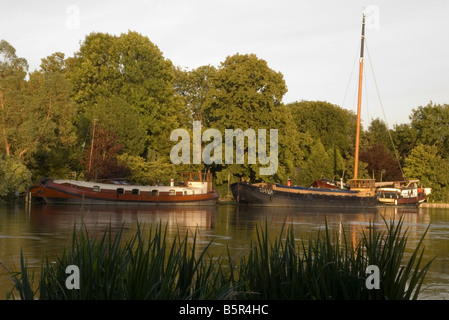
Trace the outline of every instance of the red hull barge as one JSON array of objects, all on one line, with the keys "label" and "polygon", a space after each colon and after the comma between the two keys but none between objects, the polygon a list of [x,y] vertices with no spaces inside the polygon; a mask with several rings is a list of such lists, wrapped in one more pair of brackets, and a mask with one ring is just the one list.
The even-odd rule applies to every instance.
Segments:
[{"label": "red hull barge", "polygon": [[175,186],[173,182],[168,186],[148,186],[114,183],[103,183],[72,180],[57,180],[45,179],[31,187],[31,196],[36,200],[41,200],[49,204],[124,204],[161,205],[215,205],[219,197],[216,191],[212,189],[212,177],[210,173],[182,173],[179,185]]},{"label": "red hull barge", "polygon": [[419,180],[410,180],[408,181],[400,181],[390,182],[376,183],[378,195],[379,202],[385,205],[392,205],[396,206],[405,205],[411,205],[418,206],[425,201],[426,201],[427,197],[431,192],[431,188],[424,188],[419,186]]}]

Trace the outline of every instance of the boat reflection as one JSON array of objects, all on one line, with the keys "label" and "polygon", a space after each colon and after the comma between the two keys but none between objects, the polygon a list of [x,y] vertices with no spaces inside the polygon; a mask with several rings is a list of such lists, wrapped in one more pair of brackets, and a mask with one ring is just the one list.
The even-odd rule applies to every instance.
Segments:
[{"label": "boat reflection", "polygon": [[135,206],[131,205],[123,206],[78,206],[56,205],[43,204],[30,206],[30,219],[32,223],[42,226],[66,228],[73,228],[74,224],[100,228],[110,227],[113,228],[120,228],[132,224],[134,228],[138,222],[140,225],[160,224],[163,226],[169,226],[196,227],[209,229],[214,227],[215,223],[217,210],[216,206],[144,206]]}]

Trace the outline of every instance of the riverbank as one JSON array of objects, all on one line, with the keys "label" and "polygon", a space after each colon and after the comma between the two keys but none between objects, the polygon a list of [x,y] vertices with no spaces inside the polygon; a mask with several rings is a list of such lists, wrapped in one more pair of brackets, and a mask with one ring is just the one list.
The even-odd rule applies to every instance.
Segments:
[{"label": "riverbank", "polygon": [[433,203],[425,202],[421,204],[420,203],[420,207],[435,208],[449,208],[449,203]]}]

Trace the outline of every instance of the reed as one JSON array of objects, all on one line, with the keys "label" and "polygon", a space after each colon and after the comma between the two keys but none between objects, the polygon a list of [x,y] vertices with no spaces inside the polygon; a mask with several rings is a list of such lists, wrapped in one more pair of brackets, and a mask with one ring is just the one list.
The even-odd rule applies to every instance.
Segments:
[{"label": "reed", "polygon": [[[422,246],[426,231],[408,259],[406,255],[408,232],[402,233],[403,221],[402,217],[396,225],[393,221],[389,225],[385,219],[386,231],[379,230],[370,222],[369,232],[362,231],[360,242],[353,243],[347,239],[344,231],[331,235],[326,222],[324,231],[320,231],[316,237],[299,241],[299,245],[296,244],[293,227],[286,231],[282,229],[281,234],[274,241],[270,241],[267,229],[257,232],[257,241],[246,258],[242,258],[239,279],[248,279],[245,284],[246,292],[240,297],[246,299],[333,299],[349,299],[353,300],[380,299],[400,300],[405,299],[418,299],[427,272],[431,264],[432,260],[423,265],[423,250]],[[380,289],[368,289],[366,283],[367,275],[366,270],[371,264],[379,267]]]},{"label": "reed", "polygon": [[[244,300],[265,299],[418,299],[427,272],[432,261],[423,264],[423,237],[411,254],[407,253],[407,232],[402,232],[403,222],[402,217],[397,223],[384,220],[386,228],[382,229],[371,223],[367,231],[363,230],[357,243],[348,240],[343,232],[339,234],[331,234],[326,223],[324,228],[317,236],[299,240],[295,238],[294,228],[285,225],[274,240],[270,239],[267,223],[256,228],[256,237],[247,250],[232,255],[229,249],[227,257],[212,257],[208,252],[211,241],[204,249],[198,250],[196,242],[197,234],[183,236],[178,232],[174,239],[168,240],[167,231],[160,224],[151,228],[147,234],[139,224],[135,234],[125,242],[123,238],[123,228],[114,235],[109,227],[101,237],[90,237],[87,228],[74,229],[71,247],[63,250],[62,254],[54,262],[47,258],[43,259],[38,289],[33,290],[34,276],[29,274],[22,254],[20,272],[10,273],[14,290],[20,299],[156,299],[171,300],[240,299]],[[80,289],[66,289],[65,282],[68,276],[64,269],[69,265],[77,265],[80,270]],[[366,269],[371,264],[380,268],[380,289],[370,289],[366,287]]]},{"label": "reed", "polygon": [[[193,237],[193,244],[189,246],[189,238],[187,233],[183,238],[179,234],[170,242],[167,238],[167,228],[163,229],[160,224],[156,227],[150,228],[148,236],[139,224],[136,233],[127,241],[123,241],[123,227],[116,235],[112,235],[110,227],[99,240],[89,237],[88,230],[84,229],[80,232],[74,232],[72,243],[70,250],[64,250],[60,258],[54,263],[46,259],[45,263],[42,268],[40,284],[40,299],[74,299],[91,300],[98,299],[102,300],[113,299],[158,299],[163,300],[178,299],[210,299],[227,298],[227,286],[221,287],[224,282],[221,265],[212,264],[212,258],[206,256],[208,246],[200,252],[196,253],[196,233]],[[65,285],[66,274],[64,269],[69,265],[77,265],[80,270],[80,289],[74,290],[68,290]]]}]

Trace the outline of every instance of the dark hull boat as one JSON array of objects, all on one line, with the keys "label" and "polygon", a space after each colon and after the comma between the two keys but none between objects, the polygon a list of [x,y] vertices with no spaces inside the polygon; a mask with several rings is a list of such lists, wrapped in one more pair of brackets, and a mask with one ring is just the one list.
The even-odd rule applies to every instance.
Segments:
[{"label": "dark hull boat", "polygon": [[338,182],[324,179],[316,180],[311,187],[299,187],[295,186],[266,183],[257,183],[239,182],[231,185],[231,189],[234,197],[237,203],[250,205],[263,206],[316,208],[320,207],[331,208],[372,208],[388,204],[399,205],[417,205],[425,200],[426,193],[420,192],[415,192],[409,188],[405,190],[401,189],[392,190],[378,189],[374,179],[358,179],[359,139],[360,141],[360,121],[363,71],[365,30],[365,15],[363,15],[360,58],[359,63],[359,81],[357,115],[355,148],[354,177],[346,186],[342,181]]},{"label": "dark hull boat", "polygon": [[254,184],[245,182],[239,182],[231,185],[231,190],[236,201],[240,204],[259,206],[291,207],[310,208],[342,208],[346,209],[353,208],[374,208],[378,205],[378,200],[375,192],[373,180],[360,180],[354,181],[354,184],[358,183],[358,186],[354,185],[352,190],[344,189],[316,188],[308,187],[286,186],[277,184],[263,183],[258,183]]}]

